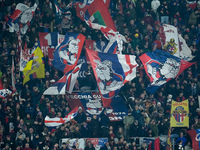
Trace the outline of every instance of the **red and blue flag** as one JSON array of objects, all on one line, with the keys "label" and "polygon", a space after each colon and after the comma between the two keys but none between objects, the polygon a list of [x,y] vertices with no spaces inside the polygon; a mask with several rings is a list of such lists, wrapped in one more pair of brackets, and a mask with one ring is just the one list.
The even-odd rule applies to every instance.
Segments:
[{"label": "red and blue flag", "polygon": [[104,98],[103,105],[106,107],[110,102],[112,98],[118,94],[121,88],[126,82],[130,81],[136,77],[136,68],[138,65],[136,61],[135,60],[136,56],[132,55],[110,54],[98,52],[87,49],[86,48],[86,53],[87,57],[89,60],[93,69],[94,75],[96,79],[99,90],[102,96],[102,101]]},{"label": "red and blue flag", "polygon": [[200,148],[200,129],[196,129],[194,130],[190,130],[186,132],[190,135],[192,142],[192,146],[193,150],[199,150]]},{"label": "red and blue flag", "polygon": [[147,92],[148,90],[152,95],[157,90],[163,85],[170,80],[176,77],[189,67],[195,63],[190,63],[184,60],[172,55],[165,51],[157,50],[156,50],[152,52],[148,52],[139,57],[141,60],[144,66],[146,72],[150,79],[150,83],[147,88]]},{"label": "red and blue flag", "polygon": [[58,46],[54,52],[54,60],[52,61],[52,65],[56,68],[66,73],[70,71],[71,70],[73,70],[76,65],[77,65],[79,57],[80,57],[81,51],[84,43],[85,37],[84,35],[76,33],[67,33],[63,42]]},{"label": "red and blue flag", "polygon": [[148,149],[149,150],[160,150],[160,139],[158,138],[156,139],[149,144]]}]

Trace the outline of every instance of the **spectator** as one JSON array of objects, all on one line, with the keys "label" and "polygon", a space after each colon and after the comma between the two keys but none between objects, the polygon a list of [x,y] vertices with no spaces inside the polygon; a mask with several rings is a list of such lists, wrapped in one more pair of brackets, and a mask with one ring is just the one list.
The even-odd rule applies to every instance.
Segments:
[{"label": "spectator", "polygon": [[130,127],[134,122],[134,117],[132,115],[131,111],[129,110],[128,114],[124,119],[123,121],[124,125],[125,133],[125,137],[128,138],[130,137]]},{"label": "spectator", "polygon": [[94,148],[92,143],[90,142],[92,141],[87,141],[87,144],[84,150],[95,150],[95,148]]},{"label": "spectator", "polygon": [[78,124],[83,124],[81,123],[86,122],[86,118],[87,120],[86,115],[83,111],[81,106],[79,106],[78,111],[78,113],[76,117],[75,116],[75,120],[76,120]]},{"label": "spectator", "polygon": [[100,117],[101,115],[101,136],[104,137],[108,137],[108,133],[109,129],[108,131],[109,122],[110,122],[109,118],[107,114],[107,109],[104,109],[101,114]]}]

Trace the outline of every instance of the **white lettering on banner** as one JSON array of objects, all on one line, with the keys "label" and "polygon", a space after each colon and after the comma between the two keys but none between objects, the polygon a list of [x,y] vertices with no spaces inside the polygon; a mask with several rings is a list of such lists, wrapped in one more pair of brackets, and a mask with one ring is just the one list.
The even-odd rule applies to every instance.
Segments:
[{"label": "white lettering on banner", "polygon": [[48,33],[44,38],[47,40],[48,44],[48,45],[52,45],[51,38],[51,34]]},{"label": "white lettering on banner", "polygon": [[124,119],[121,117],[109,117],[110,121],[115,121]]},{"label": "white lettering on banner", "polygon": [[78,78],[86,78],[85,73],[85,71],[79,71]]},{"label": "white lettering on banner", "polygon": [[114,112],[111,114],[116,115],[126,115],[126,113],[124,112]]},{"label": "white lettering on banner", "polygon": [[195,138],[196,141],[200,141],[200,133],[198,133]]},{"label": "white lettering on banner", "polygon": [[48,50],[49,46],[41,46],[41,49],[44,55],[44,56],[48,56]]},{"label": "white lettering on banner", "polygon": [[93,95],[93,98],[97,99],[98,97],[100,100],[101,96],[101,95]]},{"label": "white lettering on banner", "polygon": [[91,95],[67,95],[67,98],[74,99],[92,99]]}]

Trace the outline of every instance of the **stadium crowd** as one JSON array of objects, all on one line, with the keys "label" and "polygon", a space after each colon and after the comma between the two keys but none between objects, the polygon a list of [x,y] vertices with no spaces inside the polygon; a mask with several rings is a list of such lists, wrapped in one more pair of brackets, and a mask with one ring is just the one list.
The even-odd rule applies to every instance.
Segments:
[{"label": "stadium crowd", "polygon": [[[5,98],[1,98],[0,105],[0,149],[5,150],[29,150],[34,149],[43,150],[48,150],[67,149],[67,143],[63,143],[60,149],[58,141],[63,138],[90,138],[107,137],[109,140],[102,149],[126,150],[130,149],[137,150],[144,150],[149,146],[145,143],[139,146],[138,137],[155,137],[168,134],[171,103],[172,99],[178,102],[189,99],[189,128],[172,128],[172,137],[177,145],[182,145],[185,150],[191,150],[191,140],[186,131],[192,129],[200,129],[200,112],[198,108],[198,96],[200,92],[200,34],[200,0],[196,2],[195,8],[190,6],[191,1],[179,0],[111,0],[109,10],[115,24],[117,31],[124,35],[127,41],[123,46],[122,54],[135,55],[138,63],[137,74],[136,78],[126,84],[122,89],[120,93],[125,95],[125,101],[128,111],[128,115],[120,122],[111,123],[105,110],[101,115],[99,119],[95,114],[89,123],[86,120],[86,114],[80,109],[74,121],[69,122],[56,129],[49,130],[44,124],[44,119],[46,115],[53,117],[65,117],[70,111],[69,105],[64,95],[52,96],[44,96],[42,92],[53,84],[52,79],[56,82],[62,77],[63,73],[53,67],[48,66],[48,58],[45,58],[45,78],[31,80],[24,85],[22,83],[23,79],[22,74],[19,70],[20,53],[18,49],[17,33],[10,33],[7,23],[17,4],[21,2],[29,6],[33,6],[35,2],[34,0],[0,0],[0,77],[4,88],[11,89],[11,69],[12,57],[15,61],[15,69],[16,91],[15,96],[11,94]],[[143,54],[162,47],[159,35],[158,36],[159,28],[164,23],[173,25],[178,28],[178,32],[182,35],[195,57],[196,64],[193,65],[176,78],[163,85],[153,96],[145,90],[149,83],[149,79],[139,58]],[[53,0],[35,0],[39,5],[36,10],[29,30],[22,38],[23,46],[26,41],[29,48],[33,47],[39,39],[39,32],[58,32],[61,34],[68,32],[73,32],[80,33],[86,36],[86,39],[91,39],[97,41],[106,41],[103,35],[100,31],[91,29],[87,24],[79,19],[74,8],[70,8],[68,14],[64,16],[61,23],[57,23],[55,16],[55,8]],[[89,69],[85,83],[76,82],[75,91],[79,90],[86,85],[90,85],[92,90],[96,90],[96,83],[91,69]],[[64,0],[58,0],[60,5],[64,10],[69,2]],[[94,149],[89,141],[85,149],[87,150]],[[82,52],[84,56],[85,49],[84,45]],[[161,150],[166,148],[160,144]]]}]

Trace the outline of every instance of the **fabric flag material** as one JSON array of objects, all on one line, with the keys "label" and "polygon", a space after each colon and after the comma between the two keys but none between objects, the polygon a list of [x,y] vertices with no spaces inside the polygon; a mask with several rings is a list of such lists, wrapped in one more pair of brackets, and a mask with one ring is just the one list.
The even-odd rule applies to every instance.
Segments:
[{"label": "fabric flag material", "polygon": [[109,43],[105,41],[97,41],[89,40],[85,40],[85,44],[86,48],[91,49],[89,50],[93,50],[99,52],[107,53],[112,54],[116,54],[117,52],[117,42],[109,42]]},{"label": "fabric flag material", "polygon": [[191,61],[194,57],[193,58],[192,53],[191,51],[187,45],[185,41],[178,32],[177,28],[174,26],[166,24],[165,24],[159,28],[159,33],[163,47],[163,49],[170,53],[171,54],[182,59],[187,61]]},{"label": "fabric flag material", "polygon": [[48,48],[48,65],[53,66],[52,64],[53,58],[53,54],[55,50],[54,48]]},{"label": "fabric flag material", "polygon": [[193,61],[191,60],[195,57],[192,55],[192,52],[186,43],[186,41],[184,40],[180,34],[178,34],[179,42],[180,57],[182,59],[186,61]]},{"label": "fabric flag material", "polygon": [[40,48],[38,46],[35,51],[33,53],[31,57],[23,71],[24,78],[23,80],[23,84],[24,84],[30,80],[36,78],[44,78],[45,76],[45,68],[43,58],[43,54]]},{"label": "fabric flag material", "polygon": [[91,23],[94,23],[105,26],[110,28],[114,31],[116,31],[116,29],[113,21],[109,11],[108,8],[107,9],[103,1],[104,0],[100,0],[96,1],[96,0],[92,2],[88,8],[85,13],[84,19],[88,21],[91,21]]},{"label": "fabric flag material", "polygon": [[169,128],[168,133],[166,146],[166,150],[172,150],[171,136],[171,128]]},{"label": "fabric flag material", "polygon": [[25,42],[24,49],[22,50],[21,48],[20,53],[20,71],[23,71],[27,64],[27,63],[30,59],[32,55],[31,52],[31,50],[27,48],[27,42]]},{"label": "fabric flag material", "polygon": [[71,12],[63,9],[60,7],[57,1],[58,0],[54,0],[54,2],[56,10],[55,16],[56,20],[55,19],[56,23],[56,24],[60,24],[64,16],[71,15]]},{"label": "fabric flag material", "polygon": [[76,117],[74,116],[76,116],[78,112],[78,108],[80,107],[76,106],[65,118],[61,118],[55,117],[57,118],[49,118],[47,115],[45,118],[45,122],[44,120],[45,126],[50,127],[56,127],[66,123],[67,122],[68,122],[74,118]]},{"label": "fabric flag material", "polygon": [[8,22],[9,27],[10,27],[9,31],[12,32],[17,31],[15,32],[19,32],[19,30],[21,34],[25,34],[28,29],[30,25],[30,23],[32,19],[36,8],[37,8],[37,4],[35,2],[34,6],[30,7],[29,7],[26,5],[22,3],[18,3],[20,4],[17,4],[16,8],[12,15],[9,17],[11,18]]},{"label": "fabric flag material", "polygon": [[80,70],[82,64],[80,64],[73,69],[75,70],[72,70],[67,73],[57,82],[46,90],[43,94],[46,95],[52,95],[65,94],[66,90],[68,93],[72,93],[74,86]]},{"label": "fabric flag material", "polygon": [[193,150],[199,150],[200,148],[200,129],[195,129],[197,130],[190,130],[186,132],[189,134],[192,141],[192,146]]},{"label": "fabric flag material", "polygon": [[177,77],[180,74],[186,69],[195,63],[190,63],[186,61],[172,55],[165,51],[160,50],[156,50],[152,52],[148,52],[139,57],[141,60],[144,66],[146,73],[149,77],[150,79],[150,83],[147,88],[147,89],[151,94],[156,93],[154,92],[160,88],[160,87],[173,78]]},{"label": "fabric flag material", "polygon": [[[95,0],[74,0],[77,2],[74,3],[76,11],[77,16],[82,20],[84,21],[84,17],[86,10],[88,10],[90,6],[94,1]],[[110,2],[110,0],[103,0],[105,4],[106,8],[109,8]]]},{"label": "fabric flag material", "polygon": [[52,62],[53,66],[58,69],[66,73],[74,69],[78,62],[78,60],[80,56],[83,44],[84,44],[85,36],[81,34],[75,33],[67,33],[64,40],[56,49],[54,53],[54,59]]},{"label": "fabric flag material", "polygon": [[[89,21],[86,17],[85,20],[85,21],[90,27],[94,29],[101,30],[101,31],[104,35],[106,39],[110,41],[109,42],[107,46],[104,50],[105,54],[106,53],[109,51],[114,51],[113,53],[117,54],[121,54],[123,49],[123,42],[127,42],[124,36],[119,33],[120,32],[115,31],[110,28],[106,26],[95,23],[92,23],[90,19]],[[117,50],[114,49],[116,49],[115,45],[117,44]]]},{"label": "fabric flag material", "polygon": [[108,116],[111,122],[112,121],[121,121],[123,120],[126,115],[127,117],[128,112],[127,108],[122,97],[118,96],[114,97],[111,102],[109,106],[107,108],[103,107],[103,105],[102,98],[100,93],[93,93],[95,92],[87,93],[76,93],[72,92],[74,93],[64,95],[66,96],[67,103],[68,102],[71,109],[75,108],[78,105],[82,107],[84,112],[85,112],[87,117],[87,121],[90,121],[93,116],[93,115],[97,115],[97,117],[100,117],[100,115],[105,108],[107,111]]},{"label": "fabric flag material", "polygon": [[[99,90],[102,96],[103,103],[104,107],[110,104],[112,98],[117,95],[120,90],[120,89],[126,82],[130,81],[134,78],[136,77],[136,68],[138,65],[136,61],[135,60],[136,57],[132,55],[124,55],[112,54],[102,53],[86,49],[86,53],[87,57],[89,60],[93,69],[94,74],[96,79]],[[103,100],[103,99],[107,99],[107,103],[106,105],[106,100]]]},{"label": "fabric flag material", "polygon": [[149,150],[160,150],[160,140],[161,139],[157,138],[149,144],[148,149]]},{"label": "fabric flag material", "polygon": [[94,147],[95,149],[96,150],[100,150],[100,148],[104,146],[107,141],[108,143],[108,139],[106,138],[87,138],[87,142],[90,141]]},{"label": "fabric flag material", "polygon": [[3,85],[2,84],[1,79],[0,82],[0,98],[4,98],[13,92],[8,89],[4,89]]},{"label": "fabric flag material", "polygon": [[40,32],[39,34],[40,46],[42,51],[44,55],[44,57],[48,57],[48,48],[57,48],[55,47],[59,45],[64,41],[65,35],[60,34],[57,32],[48,33],[44,32]]},{"label": "fabric flag material", "polygon": [[177,102],[172,100],[171,109],[170,123],[170,127],[189,127],[189,109],[188,100],[183,101],[181,102]]}]

